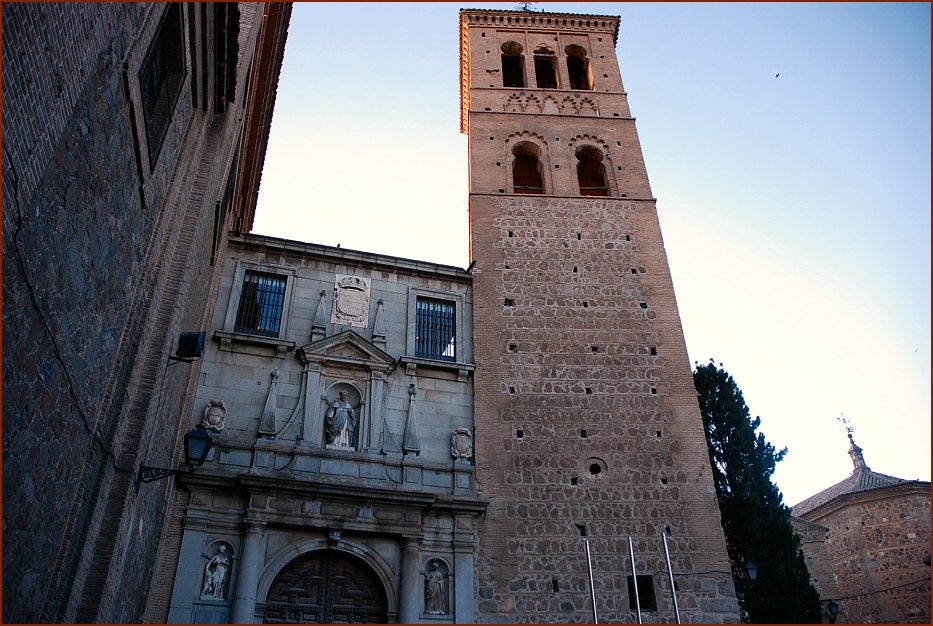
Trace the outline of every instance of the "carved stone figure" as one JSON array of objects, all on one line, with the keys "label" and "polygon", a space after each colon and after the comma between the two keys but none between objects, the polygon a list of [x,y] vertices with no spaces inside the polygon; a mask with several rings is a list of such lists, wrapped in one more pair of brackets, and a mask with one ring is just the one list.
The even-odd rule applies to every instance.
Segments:
[{"label": "carved stone figure", "polygon": [[224,402],[219,400],[210,400],[204,412],[201,423],[205,429],[217,432],[222,431],[225,425],[225,418],[226,408]]},{"label": "carved stone figure", "polygon": [[330,406],[325,413],[327,445],[339,447],[353,447],[354,433],[356,425],[356,414],[353,407],[347,400],[347,391],[341,390],[338,394],[338,399],[331,403],[325,395],[321,398]]},{"label": "carved stone figure", "polygon": [[226,554],[227,545],[221,544],[216,555],[209,560],[205,568],[204,581],[201,592],[201,599],[215,599],[220,600],[224,599],[224,588],[230,565],[229,559]]},{"label": "carved stone figure", "polygon": [[370,287],[370,279],[349,275],[337,275],[335,282],[335,295],[331,323],[364,328],[368,326]]},{"label": "carved stone figure", "polygon": [[469,459],[472,455],[472,436],[469,429],[465,428],[458,428],[453,433],[451,437],[451,454],[456,459]]},{"label": "carved stone figure", "polygon": [[433,561],[431,566],[431,570],[425,575],[425,613],[431,615],[443,615],[447,613],[445,593],[445,584],[444,575],[440,570],[437,561]]}]

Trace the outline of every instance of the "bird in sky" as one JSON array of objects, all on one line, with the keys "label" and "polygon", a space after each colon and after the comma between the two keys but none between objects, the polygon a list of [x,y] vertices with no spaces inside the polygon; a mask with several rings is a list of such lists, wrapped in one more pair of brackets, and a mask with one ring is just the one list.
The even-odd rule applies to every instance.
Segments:
[{"label": "bird in sky", "polygon": [[777,73],[775,76],[775,78],[778,78],[780,75],[780,73]]}]

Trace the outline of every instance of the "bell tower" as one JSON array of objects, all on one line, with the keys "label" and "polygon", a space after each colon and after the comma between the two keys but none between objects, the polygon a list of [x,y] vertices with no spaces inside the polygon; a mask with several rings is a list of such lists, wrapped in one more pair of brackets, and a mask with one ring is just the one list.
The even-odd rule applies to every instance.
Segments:
[{"label": "bell tower", "polygon": [[655,205],[615,54],[620,18],[611,16],[467,9],[461,11],[461,131],[469,136],[470,255],[474,265],[475,453],[477,485],[490,504],[479,528],[476,619],[481,622],[590,622],[595,611],[600,622],[636,622],[636,594],[643,620],[705,622],[737,621],[738,612],[698,405]]}]

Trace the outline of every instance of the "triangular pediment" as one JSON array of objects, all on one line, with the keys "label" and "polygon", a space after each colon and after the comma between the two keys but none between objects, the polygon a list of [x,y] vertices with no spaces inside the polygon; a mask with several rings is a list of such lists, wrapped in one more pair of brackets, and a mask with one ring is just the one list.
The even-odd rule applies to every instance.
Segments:
[{"label": "triangular pediment", "polygon": [[394,368],[395,360],[386,352],[352,330],[347,330],[342,333],[315,341],[299,348],[296,353],[303,363],[338,363],[364,365],[370,369],[384,371]]}]

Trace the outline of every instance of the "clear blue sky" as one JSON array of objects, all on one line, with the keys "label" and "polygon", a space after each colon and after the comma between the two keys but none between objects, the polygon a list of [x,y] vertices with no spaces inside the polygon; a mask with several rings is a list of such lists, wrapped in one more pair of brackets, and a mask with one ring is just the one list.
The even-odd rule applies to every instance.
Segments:
[{"label": "clear blue sky", "polygon": [[[691,361],[718,360],[735,377],[769,441],[791,449],[774,476],[790,505],[847,476],[852,468],[839,415],[844,412],[872,470],[905,478],[930,480],[930,169],[930,4],[744,4],[536,3],[534,9],[622,16],[617,52],[658,207]],[[458,17],[459,8],[516,8],[514,3],[295,3],[257,211],[254,232],[466,267],[467,263],[467,139],[459,134]]]}]

